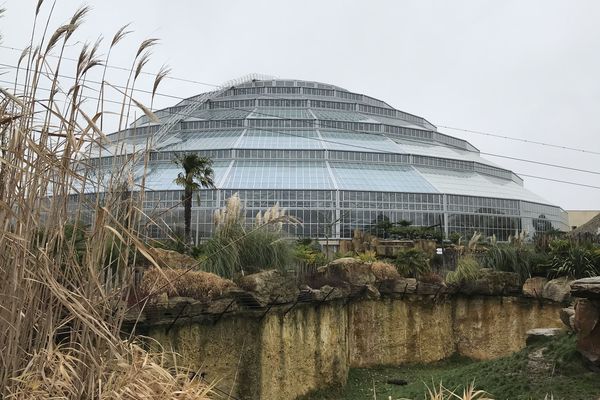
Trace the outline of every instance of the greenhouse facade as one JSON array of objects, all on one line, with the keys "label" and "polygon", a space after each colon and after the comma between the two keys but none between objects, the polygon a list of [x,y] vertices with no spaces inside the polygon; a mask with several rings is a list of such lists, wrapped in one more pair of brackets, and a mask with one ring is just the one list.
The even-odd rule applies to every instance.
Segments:
[{"label": "greenhouse facade", "polygon": [[[150,151],[144,165],[133,165],[133,192],[144,190],[144,211],[154,223],[146,224],[149,237],[162,238],[167,230],[180,230],[183,225],[182,189],[173,182],[180,170],[173,160],[181,155],[195,153],[213,159],[215,189],[202,189],[192,202],[192,234],[198,242],[212,234],[214,211],[224,206],[226,200],[237,192],[249,217],[277,203],[302,223],[288,227],[293,236],[334,239],[351,238],[355,229],[368,230],[383,219],[393,224],[408,220],[415,226],[435,227],[447,235],[454,232],[467,236],[475,231],[504,240],[522,230],[530,234],[551,229],[568,230],[566,212],[524,188],[522,179],[514,173],[481,157],[478,150],[466,141],[438,132],[436,127],[423,118],[395,109],[383,101],[327,84],[296,80],[252,79],[215,91],[198,95],[155,113],[159,120],[145,116],[134,122],[128,129],[108,135],[110,146],[94,147],[89,154],[89,164],[103,177],[123,165],[129,155],[150,145]],[[101,183],[95,183],[93,191],[100,194],[103,189]]]}]

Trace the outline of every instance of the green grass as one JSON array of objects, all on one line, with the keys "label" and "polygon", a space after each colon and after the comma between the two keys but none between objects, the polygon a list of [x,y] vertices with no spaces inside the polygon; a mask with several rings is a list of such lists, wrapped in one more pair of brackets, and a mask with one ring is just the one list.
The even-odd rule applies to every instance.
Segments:
[{"label": "green grass", "polygon": [[[586,370],[581,359],[575,350],[575,338],[565,335],[549,342],[529,347],[508,357],[489,361],[475,361],[458,357],[431,364],[408,365],[397,367],[384,367],[365,369],[352,369],[349,374],[347,385],[343,388],[335,388],[312,393],[302,400],[345,400],[374,399],[373,388],[375,388],[376,398],[381,400],[414,399],[424,399],[427,389],[442,382],[446,388],[455,389],[460,394],[465,386],[474,381],[477,389],[486,390],[495,400],[515,400],[544,399],[545,395],[552,393],[555,400],[592,400],[600,398],[600,375]],[[528,366],[529,354],[541,348],[545,347],[543,360],[550,368],[533,374]],[[405,386],[390,385],[385,382],[389,379],[402,379],[410,382]]]}]

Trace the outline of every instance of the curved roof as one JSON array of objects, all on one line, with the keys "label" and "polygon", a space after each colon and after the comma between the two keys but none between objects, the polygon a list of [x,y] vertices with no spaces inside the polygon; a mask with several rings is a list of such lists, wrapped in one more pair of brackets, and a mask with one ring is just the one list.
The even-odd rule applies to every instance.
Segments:
[{"label": "curved roof", "polygon": [[[297,80],[255,80],[219,92],[208,101],[197,105],[189,114],[184,113],[200,96],[189,97],[174,106],[155,112],[161,120],[176,118],[173,129],[154,145],[149,173],[145,181],[148,190],[176,190],[173,180],[179,170],[170,161],[174,154],[194,151],[210,156],[215,162],[215,180],[218,188],[235,190],[250,189],[336,190],[392,192],[437,193],[522,200],[547,204],[543,199],[525,189],[520,178],[513,173],[481,157],[478,150],[465,140],[439,133],[436,127],[421,117],[395,109],[383,101],[327,84]],[[109,135],[113,142],[95,152],[93,157],[107,157],[144,148],[147,140],[160,129],[161,125],[150,123],[146,117],[141,117],[129,129]],[[99,166],[111,163],[98,160]]]}]

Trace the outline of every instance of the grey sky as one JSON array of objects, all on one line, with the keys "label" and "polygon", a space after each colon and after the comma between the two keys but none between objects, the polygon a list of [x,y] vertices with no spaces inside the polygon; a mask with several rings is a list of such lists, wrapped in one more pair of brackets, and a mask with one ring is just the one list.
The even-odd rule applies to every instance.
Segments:
[{"label": "grey sky", "polygon": [[[93,41],[101,34],[109,40],[118,28],[129,21],[134,32],[115,52],[111,64],[128,66],[140,40],[150,37],[161,38],[161,45],[155,48],[147,71],[155,72],[164,62],[173,68],[172,76],[217,84],[253,72],[288,78],[314,80],[333,84],[378,98],[399,109],[425,117],[434,124],[469,129],[600,152],[598,116],[600,105],[600,1],[423,1],[209,1],[100,0],[87,2],[93,9],[76,40]],[[468,140],[482,151],[600,171],[600,156],[498,139],[440,128],[442,132]],[[529,178],[524,178],[526,187],[565,209],[600,209],[600,191]],[[7,15],[0,22],[4,45],[22,48],[28,44],[35,0],[6,0]],[[579,173],[486,156],[497,164],[521,173],[600,186],[599,175]],[[205,86],[169,80],[162,84],[159,92],[185,97],[210,89]],[[53,28],[65,21],[81,3],[69,0],[57,0]],[[19,53],[0,47],[1,63],[15,64]],[[176,100],[158,96],[154,106],[173,105]],[[110,81],[124,82],[124,72],[111,71]],[[51,4],[46,0],[44,7],[46,16]],[[149,88],[149,79],[137,86]]]}]

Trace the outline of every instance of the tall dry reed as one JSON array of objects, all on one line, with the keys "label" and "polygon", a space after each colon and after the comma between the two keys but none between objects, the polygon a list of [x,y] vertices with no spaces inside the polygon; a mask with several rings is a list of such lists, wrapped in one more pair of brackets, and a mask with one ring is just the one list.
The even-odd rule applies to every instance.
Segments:
[{"label": "tall dry reed", "polygon": [[[105,103],[109,97],[105,83],[107,57],[101,56],[102,42],[80,45],[75,36],[90,9],[84,7],[76,11],[71,19],[53,31],[50,27],[53,7],[48,7],[40,0],[35,8],[31,42],[15,64],[14,84],[0,88],[0,399],[60,398],[71,399],[207,399],[208,387],[188,377],[186,370],[166,370],[164,354],[149,354],[136,344],[136,338],[122,338],[121,326],[128,308],[136,264],[153,262],[139,234],[143,217],[139,211],[143,193],[132,195],[132,164],[144,166],[148,153],[143,149],[128,157],[122,165],[115,165],[103,175],[89,165],[90,157],[98,149],[109,149],[110,145],[100,126],[105,125]],[[157,42],[153,39],[140,44],[127,83],[122,90],[119,123],[124,126],[133,107],[151,113],[133,98],[134,84],[150,58],[146,50]],[[94,89],[85,80],[96,70],[102,75],[102,87]],[[80,51],[75,65],[68,63],[64,54],[79,45]],[[127,32],[121,29],[109,45],[108,54]],[[162,69],[153,90],[165,76]],[[102,195],[85,194],[101,190]]]}]

